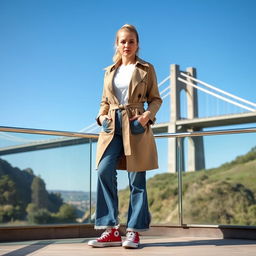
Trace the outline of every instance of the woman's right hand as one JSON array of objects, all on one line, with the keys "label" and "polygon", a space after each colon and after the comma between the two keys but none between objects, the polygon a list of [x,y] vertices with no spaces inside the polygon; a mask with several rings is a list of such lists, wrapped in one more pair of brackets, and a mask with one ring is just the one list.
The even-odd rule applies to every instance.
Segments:
[{"label": "woman's right hand", "polygon": [[110,119],[108,115],[101,115],[99,118],[99,120],[101,124],[102,126],[102,124],[105,119],[111,120],[111,117]]}]

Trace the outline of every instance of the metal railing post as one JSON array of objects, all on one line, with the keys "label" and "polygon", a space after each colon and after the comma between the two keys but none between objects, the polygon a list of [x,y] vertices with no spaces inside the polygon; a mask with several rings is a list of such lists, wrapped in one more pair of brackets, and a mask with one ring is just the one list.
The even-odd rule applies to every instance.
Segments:
[{"label": "metal railing post", "polygon": [[90,179],[89,184],[89,212],[90,216],[89,223],[92,223],[92,140],[90,137],[89,142],[90,148],[89,152],[90,150],[89,157],[89,162],[90,176],[89,181]]},{"label": "metal railing post", "polygon": [[183,194],[182,187],[182,170],[183,162],[182,164],[183,159],[182,140],[184,138],[178,137],[177,140],[177,161],[178,185],[178,207],[179,221],[179,225],[182,226],[183,224],[183,199],[182,192]]}]

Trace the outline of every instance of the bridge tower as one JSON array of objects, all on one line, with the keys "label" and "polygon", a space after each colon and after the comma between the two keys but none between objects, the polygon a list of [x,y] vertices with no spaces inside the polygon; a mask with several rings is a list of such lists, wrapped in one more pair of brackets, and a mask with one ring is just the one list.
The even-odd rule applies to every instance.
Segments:
[{"label": "bridge tower", "polygon": [[[170,120],[168,130],[169,133],[184,132],[190,131],[188,132],[198,131],[202,129],[196,129],[192,127],[184,127],[179,125],[178,121],[182,119],[181,114],[181,93],[183,89],[186,95],[187,107],[187,119],[193,119],[198,117],[198,101],[197,90],[193,87],[183,83],[178,80],[181,72],[196,78],[196,69],[191,67],[187,68],[185,72],[180,70],[179,65],[173,64],[170,67],[170,71],[171,75],[170,78],[171,82],[170,105]],[[188,162],[187,171],[194,171],[199,170],[205,168],[204,147],[203,141],[203,137],[188,137],[187,158]],[[168,160],[168,171],[174,173],[177,169],[178,158],[177,145],[177,138],[170,138],[168,142],[169,157]],[[184,144],[184,139],[181,139],[181,147],[182,153],[181,166],[182,170],[185,170],[185,162],[184,153],[185,149]],[[188,82],[194,83],[191,79],[187,78]]]}]

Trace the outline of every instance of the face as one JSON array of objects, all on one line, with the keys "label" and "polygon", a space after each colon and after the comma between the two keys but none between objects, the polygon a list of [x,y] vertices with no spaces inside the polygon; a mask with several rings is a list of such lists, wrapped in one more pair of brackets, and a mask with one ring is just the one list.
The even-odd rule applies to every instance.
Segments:
[{"label": "face", "polygon": [[122,30],[118,32],[117,48],[119,52],[123,57],[134,58],[136,54],[136,52],[138,48],[138,44],[136,36],[137,35],[133,32],[131,32],[126,30]]}]

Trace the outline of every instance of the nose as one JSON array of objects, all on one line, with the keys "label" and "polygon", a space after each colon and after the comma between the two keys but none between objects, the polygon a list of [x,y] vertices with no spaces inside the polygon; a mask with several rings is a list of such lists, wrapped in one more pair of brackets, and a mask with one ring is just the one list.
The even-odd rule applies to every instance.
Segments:
[{"label": "nose", "polygon": [[125,47],[128,47],[129,46],[129,42],[126,42],[125,45]]}]

